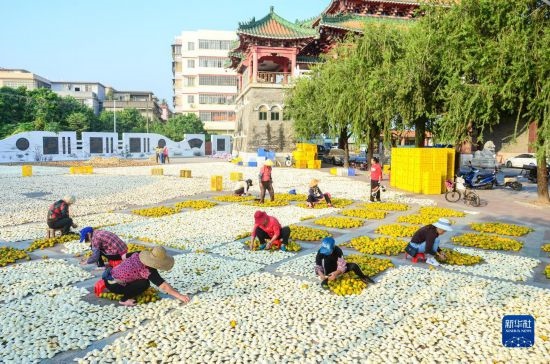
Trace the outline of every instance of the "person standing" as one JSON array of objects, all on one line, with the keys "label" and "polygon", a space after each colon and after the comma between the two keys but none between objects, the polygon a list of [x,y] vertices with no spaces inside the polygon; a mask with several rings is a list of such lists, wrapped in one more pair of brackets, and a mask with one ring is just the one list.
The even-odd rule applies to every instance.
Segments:
[{"label": "person standing", "polygon": [[162,152],[163,153],[164,161],[163,163],[169,163],[169,154],[168,147],[165,145]]},{"label": "person standing", "polygon": [[[256,211],[254,215],[255,224],[251,232],[250,249],[253,250],[254,242],[255,238],[258,237],[260,244],[260,250],[266,249],[269,250],[274,243],[279,240],[281,241],[281,250],[286,252],[286,248],[291,231],[289,226],[282,227],[278,220],[274,217],[269,215],[263,211]],[[267,238],[270,241],[266,242]]]},{"label": "person standing", "polygon": [[160,151],[160,147],[157,146],[155,149],[156,163],[159,164],[161,149]]},{"label": "person standing", "polygon": [[272,183],[272,172],[273,160],[266,160],[266,161],[260,170],[259,176],[260,198],[260,203],[264,203],[266,189],[269,193],[271,201],[274,201],[275,196],[274,195],[274,191]]},{"label": "person standing", "polygon": [[371,182],[371,188],[370,201],[374,203],[375,199],[379,202],[381,201],[380,196],[380,184],[382,180],[382,170],[377,157],[373,157],[371,161],[371,174],[370,178]]},{"label": "person standing", "polygon": [[50,205],[47,216],[47,224],[50,229],[62,230],[62,236],[70,233],[70,227],[76,228],[77,226],[70,217],[69,206],[73,204],[76,200],[75,196],[68,195]]},{"label": "person standing", "polygon": [[128,248],[125,242],[120,239],[117,235],[111,232],[102,230],[95,230],[91,227],[85,227],[80,232],[80,242],[85,241],[90,244],[92,254],[88,259],[81,262],[83,264],[91,264],[96,263],[99,268],[105,267],[105,265],[102,258],[104,257],[110,260],[117,261],[126,259],[126,255],[128,251]]}]

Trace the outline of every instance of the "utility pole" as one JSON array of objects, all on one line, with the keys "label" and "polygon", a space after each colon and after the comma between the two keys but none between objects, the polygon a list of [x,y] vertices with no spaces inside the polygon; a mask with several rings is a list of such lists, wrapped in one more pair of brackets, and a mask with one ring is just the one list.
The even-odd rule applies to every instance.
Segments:
[{"label": "utility pole", "polygon": [[114,133],[116,133],[116,100],[113,100],[114,116]]}]

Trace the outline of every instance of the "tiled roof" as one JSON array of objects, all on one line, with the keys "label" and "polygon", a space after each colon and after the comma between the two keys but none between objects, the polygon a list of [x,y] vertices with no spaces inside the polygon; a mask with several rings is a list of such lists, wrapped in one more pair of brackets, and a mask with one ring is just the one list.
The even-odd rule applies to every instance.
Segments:
[{"label": "tiled roof", "polygon": [[261,38],[282,39],[296,39],[313,38],[317,36],[316,30],[302,25],[289,22],[275,13],[273,7],[271,7],[270,13],[263,18],[257,21],[254,18],[250,21],[245,23],[240,23],[236,34],[243,34]]},{"label": "tiled roof", "polygon": [[337,16],[326,15],[322,16],[320,21],[319,26],[323,27],[327,27],[340,29],[350,31],[359,32],[363,32],[366,22],[373,22],[401,24],[405,24],[411,21],[406,19],[382,17],[371,16],[365,15],[367,16],[352,14],[348,14],[346,15],[335,15]]},{"label": "tiled roof", "polygon": [[322,62],[321,58],[313,56],[304,56],[298,55],[296,61],[299,63],[320,63]]}]

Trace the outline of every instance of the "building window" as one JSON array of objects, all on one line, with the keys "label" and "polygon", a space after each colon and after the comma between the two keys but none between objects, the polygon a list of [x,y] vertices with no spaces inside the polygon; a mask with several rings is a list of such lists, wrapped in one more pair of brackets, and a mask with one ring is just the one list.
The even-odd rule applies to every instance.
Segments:
[{"label": "building window", "polygon": [[200,57],[199,60],[199,67],[214,68],[224,68],[224,64],[228,59],[226,58],[214,57]]},{"label": "building window", "polygon": [[276,121],[280,120],[280,108],[276,106],[273,106],[271,110],[271,114],[270,116],[272,121]]},{"label": "building window", "polygon": [[208,104],[227,105],[231,105],[235,103],[236,95],[226,94],[203,94],[199,95],[199,103],[202,104]]},{"label": "building window", "polygon": [[199,78],[199,85],[203,86],[237,86],[237,77],[235,76],[226,76],[206,75],[200,75]]},{"label": "building window", "polygon": [[173,45],[173,50],[172,48],[173,54],[174,55],[179,55],[177,56],[181,55],[181,45]]},{"label": "building window", "polygon": [[195,102],[194,99],[194,95],[188,95],[187,98],[187,103],[192,104]]},{"label": "building window", "polygon": [[75,87],[74,91],[75,89],[75,92],[80,92],[81,88],[80,90],[80,87]]},{"label": "building window", "polygon": [[193,51],[195,50],[195,46],[194,42],[188,42],[187,45],[188,51]]},{"label": "building window", "polygon": [[191,87],[195,86],[195,77],[193,76],[184,76],[183,78],[184,82],[184,86],[187,87]]},{"label": "building window", "polygon": [[92,88],[91,85],[85,85],[84,88],[85,88],[85,92],[92,92]]},{"label": "building window", "polygon": [[230,50],[232,41],[226,40],[206,40],[202,39],[200,40],[199,41],[199,49],[203,49],[222,50]]},{"label": "building window", "polygon": [[236,117],[236,116],[235,112],[221,111],[201,111],[199,114],[199,118],[204,122],[230,121],[235,121]]},{"label": "building window", "polygon": [[190,60],[192,59],[188,60],[187,61],[187,67],[190,68],[195,68],[195,60]]},{"label": "building window", "polygon": [[265,106],[261,106],[259,109],[259,120],[262,121],[266,121],[267,119],[268,108]]}]

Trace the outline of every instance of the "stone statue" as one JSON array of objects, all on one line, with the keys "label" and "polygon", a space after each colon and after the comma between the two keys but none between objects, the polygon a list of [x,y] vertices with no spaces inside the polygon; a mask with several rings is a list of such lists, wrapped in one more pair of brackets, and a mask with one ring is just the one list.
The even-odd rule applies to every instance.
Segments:
[{"label": "stone statue", "polygon": [[495,144],[491,141],[487,141],[483,146],[483,150],[475,152],[473,158],[471,162],[473,166],[483,168],[494,168],[496,165],[496,148]]}]

